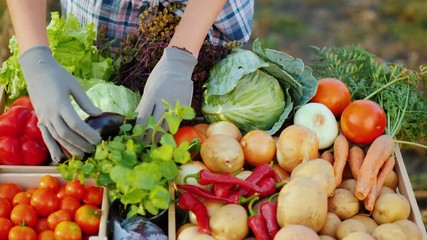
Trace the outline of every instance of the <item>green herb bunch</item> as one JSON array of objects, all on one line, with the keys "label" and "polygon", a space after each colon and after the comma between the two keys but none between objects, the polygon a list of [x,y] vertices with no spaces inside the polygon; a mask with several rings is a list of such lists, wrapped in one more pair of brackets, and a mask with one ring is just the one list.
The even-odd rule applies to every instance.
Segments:
[{"label": "green herb bunch", "polygon": [[178,165],[192,160],[189,151],[190,143],[185,142],[177,146],[174,140],[173,136],[177,131],[182,120],[189,120],[195,117],[194,109],[188,106],[180,106],[179,101],[173,106],[164,101],[166,112],[157,122],[151,115],[145,127],[139,124],[133,125],[126,123],[120,127],[120,134],[111,139],[103,141],[97,145],[93,154],[85,160],[81,160],[73,158],[66,161],[58,166],[58,170],[64,179],[70,180],[78,179],[82,182],[86,179],[94,179],[97,185],[107,187],[110,203],[118,199],[127,210],[127,218],[137,215],[147,216],[147,214],[156,215],[163,209],[167,209],[171,200],[169,190],[169,183],[178,175]]},{"label": "green herb bunch", "polygon": [[313,74],[319,79],[325,77],[333,77],[342,80],[350,89],[352,100],[363,99],[369,99],[379,103],[386,113],[387,117],[387,122],[386,133],[396,137],[396,141],[401,143],[412,144],[424,147],[423,145],[417,144],[427,137],[427,100],[425,94],[422,90],[422,84],[427,75],[426,67],[420,66],[420,72],[413,71],[399,65],[385,62],[376,58],[376,56],[359,46],[347,46],[345,47],[322,48],[313,47],[314,57],[311,64],[313,70]]}]

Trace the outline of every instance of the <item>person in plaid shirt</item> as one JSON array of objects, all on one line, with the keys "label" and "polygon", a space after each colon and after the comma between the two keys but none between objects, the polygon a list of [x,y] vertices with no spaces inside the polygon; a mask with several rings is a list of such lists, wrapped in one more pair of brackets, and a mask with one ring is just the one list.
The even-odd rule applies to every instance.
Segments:
[{"label": "person in plaid shirt", "polygon": [[[138,109],[137,124],[144,124],[151,115],[157,119],[161,117],[164,111],[161,99],[173,103],[179,100],[182,105],[191,105],[193,90],[193,84],[191,78],[201,46],[206,39],[214,44],[223,44],[229,41],[241,41],[245,44],[250,38],[254,4],[253,0],[225,0],[203,1],[199,0],[177,1],[158,0],[148,1],[127,0],[123,1],[113,0],[91,0],[69,1],[61,0],[64,15],[71,12],[82,22],[93,22],[98,26],[105,24],[108,28],[107,37],[120,39],[138,25],[140,13],[153,4],[160,4],[165,7],[174,2],[182,2],[186,8],[178,12],[181,19],[168,46],[147,80]],[[71,104],[70,95],[74,98],[81,108],[91,116],[101,115],[101,110],[92,104],[78,81],[55,61],[49,48],[46,30],[46,0],[7,0],[8,7],[20,49],[19,61],[27,84],[27,88],[38,119],[38,124],[53,161],[59,162],[62,158],[61,144],[69,153],[77,157],[83,157],[85,152],[92,152],[95,145],[101,141],[100,134],[80,119]]]}]

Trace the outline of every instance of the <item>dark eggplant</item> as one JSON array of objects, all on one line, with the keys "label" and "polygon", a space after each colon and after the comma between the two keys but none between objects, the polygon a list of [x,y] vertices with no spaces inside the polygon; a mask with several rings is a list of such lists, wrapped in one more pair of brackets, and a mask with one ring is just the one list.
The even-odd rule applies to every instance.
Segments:
[{"label": "dark eggplant", "polygon": [[136,120],[134,119],[126,119],[123,115],[115,113],[109,112],[103,112],[101,115],[97,116],[91,116],[86,119],[85,122],[100,133],[103,140],[107,140],[108,138],[113,137],[119,134],[120,128],[125,122],[134,125]]}]

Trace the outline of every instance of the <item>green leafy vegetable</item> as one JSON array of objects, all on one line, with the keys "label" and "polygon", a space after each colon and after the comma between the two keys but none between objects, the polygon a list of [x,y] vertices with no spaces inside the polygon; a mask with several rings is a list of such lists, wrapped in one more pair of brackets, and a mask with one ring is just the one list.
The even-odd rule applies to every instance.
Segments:
[{"label": "green leafy vegetable", "polygon": [[[66,19],[60,16],[58,12],[51,12],[51,21],[46,28],[50,47],[52,51],[53,56],[58,62],[61,65],[74,76],[79,79],[82,85],[86,90],[95,84],[101,82],[108,81],[115,70],[113,66],[113,60],[102,56],[99,52],[95,45],[96,36],[95,27],[93,23],[81,26],[76,17],[72,14],[68,15]],[[12,100],[23,95],[27,95],[26,87],[26,83],[18,61],[19,54],[19,48],[15,36],[10,39],[9,48],[12,54],[4,63],[0,71],[0,84],[4,85],[9,99]]]},{"label": "green leafy vegetable", "polygon": [[253,45],[253,51],[236,48],[226,57],[212,67],[209,78],[205,85],[204,99],[202,107],[202,112],[205,118],[209,122],[224,120],[232,122],[244,132],[256,129],[267,130],[271,135],[277,132],[295,108],[306,103],[315,94],[317,87],[317,81],[312,75],[312,70],[299,59],[282,52],[271,49],[263,49],[257,39]]},{"label": "green leafy vegetable", "polygon": [[[141,97],[140,95],[125,87],[124,86],[116,85],[110,82],[102,82],[96,84],[87,90],[86,93],[89,98],[94,105],[99,108],[103,110],[103,112],[111,112],[120,114],[125,116],[135,111],[140,101]],[[84,119],[88,117],[88,114],[81,109],[74,100],[71,103],[80,117]]]},{"label": "green leafy vegetable", "polygon": [[414,143],[427,138],[427,102],[426,97],[419,87],[426,75],[426,70],[421,65],[419,73],[408,69],[400,65],[384,62],[380,62],[373,54],[358,46],[349,46],[338,48],[323,48],[313,47],[314,57],[311,65],[317,78],[330,77],[337,78],[345,82],[351,91],[352,100],[361,99],[369,99],[378,102],[387,114],[387,123],[386,132],[396,137],[398,142],[407,143]]},{"label": "green leafy vegetable", "polygon": [[[119,135],[110,140],[103,141],[96,146],[96,150],[85,161],[72,158],[60,164],[57,169],[66,180],[76,179],[83,180],[89,178],[94,179],[98,185],[108,187],[110,202],[119,201],[125,206],[128,218],[138,214],[145,216],[149,214],[157,215],[160,210],[168,208],[171,199],[168,188],[169,183],[178,175],[178,165],[191,161],[188,142],[177,146],[173,138],[182,120],[190,120],[195,117],[194,109],[188,106],[180,106],[179,101],[173,106],[164,101],[164,105],[167,110],[161,119],[156,122],[151,115],[146,126],[124,124]],[[165,120],[167,124],[167,129],[162,124]],[[160,133],[160,141],[156,140]]]}]

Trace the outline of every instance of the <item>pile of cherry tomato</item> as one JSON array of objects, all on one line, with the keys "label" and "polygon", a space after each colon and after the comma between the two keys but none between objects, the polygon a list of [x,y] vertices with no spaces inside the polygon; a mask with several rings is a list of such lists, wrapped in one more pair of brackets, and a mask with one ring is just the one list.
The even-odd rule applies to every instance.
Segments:
[{"label": "pile of cherry tomato", "polygon": [[101,209],[103,193],[103,189],[97,186],[91,186],[83,185],[80,181],[76,180],[61,183],[56,177],[49,175],[43,175],[39,180],[37,186],[33,188],[24,189],[16,183],[0,183],[0,240],[6,239],[13,240],[35,239],[44,240],[75,240],[86,239],[90,236],[98,235],[98,231],[101,218]]}]

